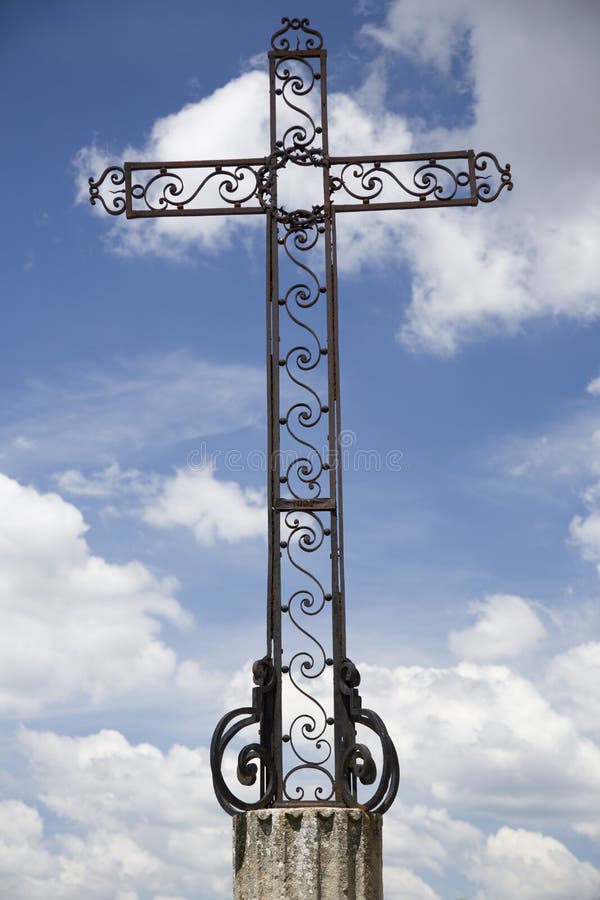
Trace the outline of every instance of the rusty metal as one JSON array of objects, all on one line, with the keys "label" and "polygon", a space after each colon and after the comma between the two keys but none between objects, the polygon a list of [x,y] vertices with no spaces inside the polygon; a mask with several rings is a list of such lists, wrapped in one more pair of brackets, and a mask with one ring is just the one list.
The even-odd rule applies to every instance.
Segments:
[{"label": "rusty metal", "polygon": [[[270,153],[265,158],[195,161],[131,162],[107,168],[97,180],[89,178],[91,203],[100,202],[108,214],[130,218],[189,215],[264,214],[267,222],[267,370],[269,422],[267,640],[265,656],[254,663],[252,704],[229,712],[218,724],[211,743],[211,767],[217,800],[228,813],[270,806],[317,804],[361,807],[384,813],[395,799],[399,778],[398,756],[382,719],[363,705],[358,690],[360,675],[347,655],[344,598],[337,278],[335,228],[336,212],[475,205],[495,200],[503,189],[512,190],[510,166],[501,167],[493,153],[458,152],[340,157],[328,155],[326,54],[321,34],[310,27],[309,19],[283,18],[282,28],[273,35],[269,55],[270,103]],[[282,180],[310,168],[322,171],[320,201],[304,208],[286,208],[279,198]],[[225,753],[237,751],[236,789],[224,775]],[[373,732],[379,745],[377,765],[371,747],[357,736],[357,728]],[[239,744],[241,732],[258,726],[257,740]]]}]

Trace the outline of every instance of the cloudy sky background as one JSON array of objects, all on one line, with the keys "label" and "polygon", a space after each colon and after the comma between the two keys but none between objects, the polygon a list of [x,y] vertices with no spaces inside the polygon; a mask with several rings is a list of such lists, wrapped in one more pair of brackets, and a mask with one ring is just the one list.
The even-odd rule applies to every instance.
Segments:
[{"label": "cloudy sky background", "polygon": [[[324,34],[329,53],[331,146],[334,153],[490,149],[514,166],[515,190],[490,206],[339,217],[343,414],[348,446],[345,480],[349,650],[362,671],[364,701],[384,716],[399,750],[403,779],[398,800],[385,819],[386,891],[393,900],[598,900],[600,896],[600,320],[598,61],[600,10],[594,0],[481,0],[361,0],[290,8],[271,2],[225,6],[181,0],[170,3],[4,0],[0,14],[0,63],[5,97],[3,287],[0,447],[0,717],[0,886],[11,899],[204,900],[230,896],[230,822],[213,799],[206,748],[221,713],[250,699],[248,663],[263,652],[266,549],[264,537],[264,235],[259,218],[115,222],[87,206],[85,181],[111,160],[265,155],[267,147],[265,51],[282,15],[307,15]],[[360,464],[372,450],[380,454],[378,466]]]}]

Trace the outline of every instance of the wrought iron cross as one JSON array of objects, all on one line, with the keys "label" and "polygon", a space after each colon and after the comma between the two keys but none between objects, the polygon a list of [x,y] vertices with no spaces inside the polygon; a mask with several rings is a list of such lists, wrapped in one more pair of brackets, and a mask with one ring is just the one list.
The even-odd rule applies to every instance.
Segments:
[{"label": "wrought iron cross", "polygon": [[[107,168],[97,180],[89,179],[92,205],[99,200],[109,214],[130,218],[222,215],[266,215],[267,242],[268,533],[267,647],[265,655],[254,664],[252,704],[225,714],[215,729],[211,747],[211,764],[216,797],[228,814],[270,806],[318,805],[360,807],[385,813],[396,795],[399,776],[397,752],[379,715],[363,707],[358,691],[360,675],[346,653],[342,517],[342,471],[337,317],[336,214],[345,212],[474,205],[495,200],[503,188],[512,189],[510,166],[501,167],[493,154],[467,151],[396,155],[330,156],[328,143],[326,57],[321,34],[310,27],[309,19],[283,18],[283,27],[272,36],[269,57],[270,87],[270,154],[263,158],[165,162],[131,162]],[[306,208],[291,208],[282,195],[298,190],[298,174],[317,173],[320,188]],[[258,739],[244,744],[240,733],[249,726],[258,726]],[[378,738],[374,751],[356,733],[368,729]],[[236,773],[224,755],[227,748],[238,750]],[[230,783],[235,776],[241,786],[233,790]]]}]

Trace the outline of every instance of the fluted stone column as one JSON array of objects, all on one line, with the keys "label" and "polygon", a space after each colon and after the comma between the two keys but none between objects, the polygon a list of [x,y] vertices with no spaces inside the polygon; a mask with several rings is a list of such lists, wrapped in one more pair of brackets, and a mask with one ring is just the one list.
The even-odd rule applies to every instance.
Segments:
[{"label": "fluted stone column", "polygon": [[382,816],[357,809],[307,807],[251,811],[233,817],[234,900],[355,900],[383,900],[382,869]]}]

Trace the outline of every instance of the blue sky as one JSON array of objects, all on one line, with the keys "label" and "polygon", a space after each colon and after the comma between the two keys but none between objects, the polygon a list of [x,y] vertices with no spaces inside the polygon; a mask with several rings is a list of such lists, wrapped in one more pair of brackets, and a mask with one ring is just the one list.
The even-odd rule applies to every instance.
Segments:
[{"label": "blue sky", "polygon": [[[133,158],[262,155],[268,151],[261,88],[269,39],[283,15],[307,15],[326,39],[334,153],[488,149],[513,165],[515,189],[488,207],[347,216],[339,226],[342,415],[350,446],[344,479],[349,652],[362,669],[364,702],[384,715],[398,748],[404,781],[385,823],[386,890],[393,900],[597,899],[600,895],[600,692],[600,358],[600,286],[597,98],[599,11],[585,0],[501,4],[406,0],[306,3],[298,11],[276,4],[120,3],[5,1],[0,16],[2,82],[5,90],[3,286],[0,447],[2,651],[0,655],[0,883],[12,898],[179,899],[229,897],[229,820],[218,810],[209,781],[206,748],[219,715],[250,698],[249,662],[263,652],[266,549],[264,537],[264,231],[258,216],[210,223],[116,222],[88,206],[85,180],[109,163]],[[368,471],[356,461],[373,450],[382,462]]]}]

